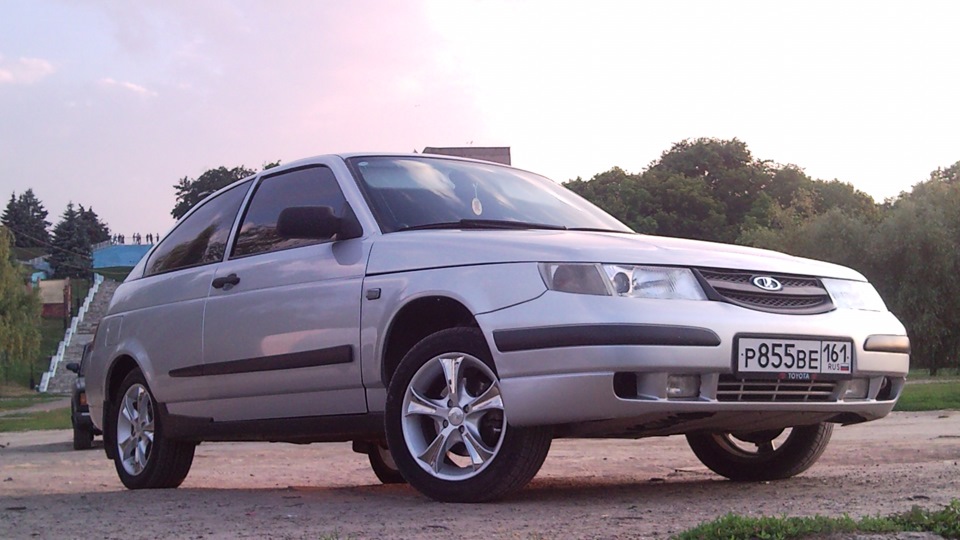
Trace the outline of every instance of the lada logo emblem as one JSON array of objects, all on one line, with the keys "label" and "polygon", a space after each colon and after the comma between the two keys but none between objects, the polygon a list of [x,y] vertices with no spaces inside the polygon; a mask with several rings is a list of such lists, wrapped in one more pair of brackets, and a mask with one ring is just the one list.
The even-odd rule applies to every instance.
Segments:
[{"label": "lada logo emblem", "polygon": [[757,276],[752,278],[752,283],[757,287],[766,291],[778,291],[783,288],[782,284],[777,280],[768,276]]}]

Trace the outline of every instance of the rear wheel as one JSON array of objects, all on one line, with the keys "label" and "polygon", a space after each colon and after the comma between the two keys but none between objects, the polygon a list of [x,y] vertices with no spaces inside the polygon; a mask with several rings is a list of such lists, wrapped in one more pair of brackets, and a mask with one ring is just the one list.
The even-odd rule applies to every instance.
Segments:
[{"label": "rear wheel", "polygon": [[383,444],[373,444],[368,454],[368,459],[373,470],[378,479],[384,484],[392,484],[405,483],[406,481],[400,472],[388,448]]},{"label": "rear wheel", "polygon": [[115,467],[122,482],[128,489],[161,488],[174,488],[182,483],[189,471],[193,459],[196,443],[171,440],[164,436],[162,420],[157,414],[157,404],[140,370],[133,370],[123,381],[113,403],[112,422],[108,429],[113,429],[113,436],[107,438],[115,444]]},{"label": "rear wheel", "polygon": [[757,481],[783,479],[797,475],[811,467],[825,450],[833,432],[833,424],[821,423],[816,425],[800,426],[786,429],[751,432],[717,433],[696,433],[687,435],[688,444],[701,462],[717,474],[736,481]]},{"label": "rear wheel", "polygon": [[430,497],[444,502],[479,502],[499,498],[526,485],[537,473],[549,450],[552,435],[548,428],[522,428],[509,425],[500,394],[500,383],[482,333],[476,328],[456,328],[441,331],[427,337],[410,350],[401,362],[389,385],[386,407],[386,426],[387,441],[398,468],[413,487]]}]

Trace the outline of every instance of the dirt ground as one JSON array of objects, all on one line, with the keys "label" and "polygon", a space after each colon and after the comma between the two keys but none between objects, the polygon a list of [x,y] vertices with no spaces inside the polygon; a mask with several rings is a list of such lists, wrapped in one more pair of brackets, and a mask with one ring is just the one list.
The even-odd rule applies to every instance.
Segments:
[{"label": "dirt ground", "polygon": [[128,491],[123,488],[99,444],[91,451],[72,451],[70,431],[0,434],[0,538],[307,538],[663,538],[730,512],[751,515],[876,515],[907,510],[915,505],[935,509],[960,496],[960,411],[921,413],[895,413],[880,421],[836,429],[830,446],[815,467],[794,479],[766,483],[732,483],[712,474],[699,463],[681,436],[638,440],[556,440],[542,470],[528,487],[505,501],[479,505],[440,504],[427,499],[406,485],[379,485],[364,456],[351,452],[349,444],[205,443],[198,448],[193,467],[184,484],[177,490]]}]

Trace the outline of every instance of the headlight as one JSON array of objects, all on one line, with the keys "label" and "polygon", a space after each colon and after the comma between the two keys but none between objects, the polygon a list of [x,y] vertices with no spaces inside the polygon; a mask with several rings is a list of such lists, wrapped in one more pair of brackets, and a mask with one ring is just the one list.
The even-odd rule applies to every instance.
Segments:
[{"label": "headlight", "polygon": [[834,303],[838,308],[871,311],[887,311],[885,304],[880,296],[872,285],[866,282],[824,278],[822,282],[830,295]]},{"label": "headlight", "polygon": [[540,272],[547,287],[552,290],[569,293],[611,296],[611,290],[600,271],[600,264],[547,263],[540,263]]},{"label": "headlight", "polygon": [[663,267],[591,264],[573,263],[541,263],[540,270],[547,287],[552,290],[571,293],[656,299],[706,300],[706,296],[690,269]]}]

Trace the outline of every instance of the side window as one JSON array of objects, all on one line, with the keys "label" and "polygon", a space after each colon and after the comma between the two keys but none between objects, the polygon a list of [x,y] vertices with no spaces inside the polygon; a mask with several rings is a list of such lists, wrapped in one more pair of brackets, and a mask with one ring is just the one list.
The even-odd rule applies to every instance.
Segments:
[{"label": "side window", "polygon": [[220,194],[206,203],[177,226],[162,242],[153,253],[147,263],[146,276],[184,268],[218,262],[222,260],[232,225],[245,195],[250,185],[248,181]]},{"label": "side window", "polygon": [[277,232],[277,221],[282,210],[295,206],[329,206],[335,214],[340,216],[347,205],[333,172],[328,167],[310,167],[276,175],[263,179],[253,195],[241,225],[231,257],[239,257],[292,248],[322,242],[315,239],[282,239]]}]

